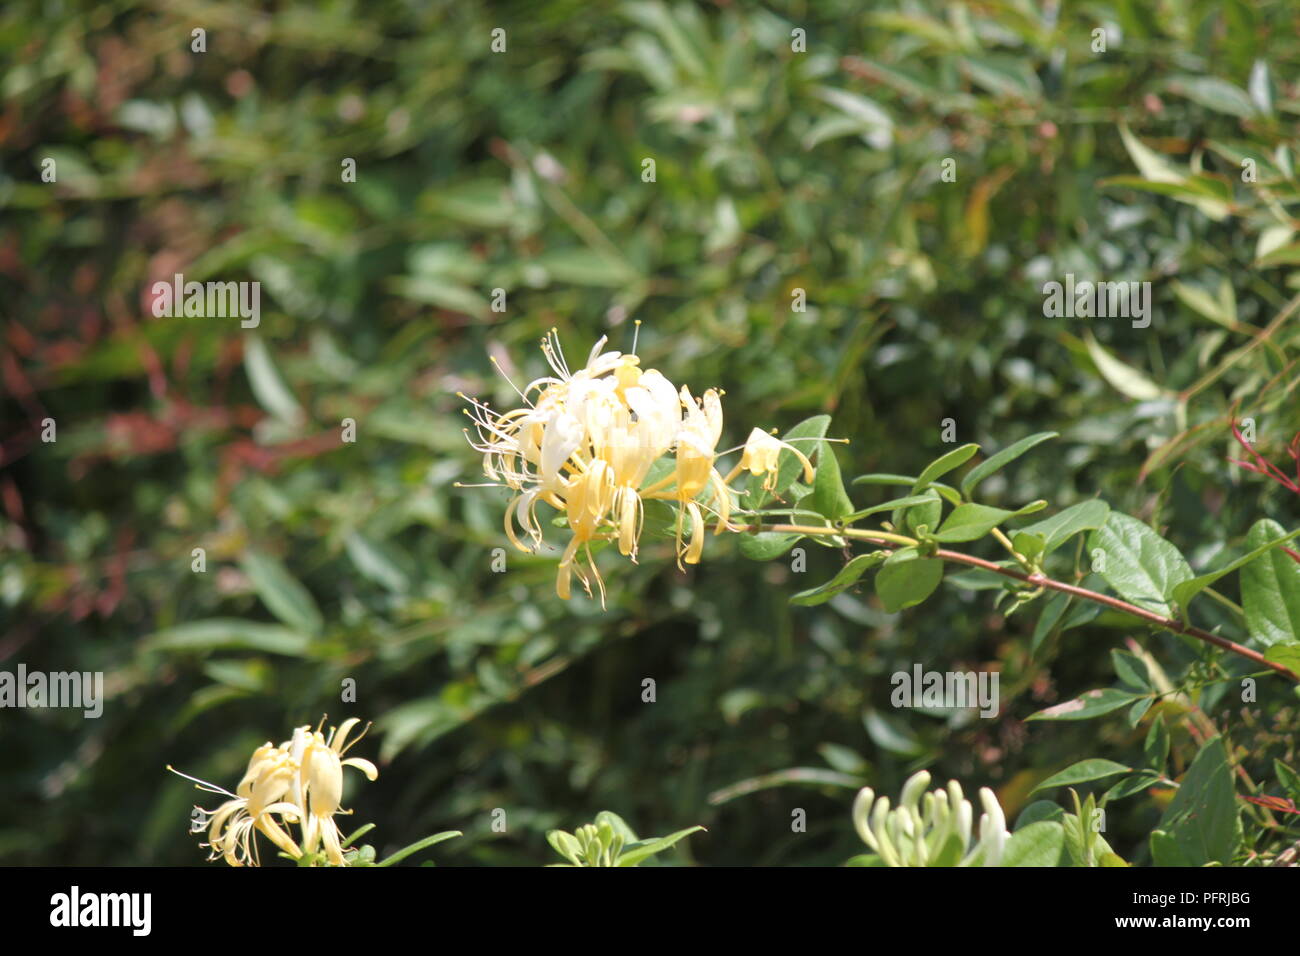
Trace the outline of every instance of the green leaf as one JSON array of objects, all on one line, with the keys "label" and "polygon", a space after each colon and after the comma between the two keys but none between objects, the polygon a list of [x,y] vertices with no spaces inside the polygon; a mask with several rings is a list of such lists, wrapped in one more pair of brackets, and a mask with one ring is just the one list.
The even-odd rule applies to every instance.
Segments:
[{"label": "green leaf", "polygon": [[776,532],[758,532],[760,533],[742,535],[739,540],[739,549],[744,556],[752,560],[766,561],[778,557],[790,550],[790,548],[805,535],[796,533]]},{"label": "green leaf", "polygon": [[1200,866],[1210,863],[1229,865],[1241,840],[1242,832],[1234,790],[1234,779],[1223,740],[1216,736],[1204,744],[1189,768],[1160,822],[1158,831],[1168,838],[1157,841],[1153,836],[1151,847],[1156,865]]},{"label": "green leaf", "polygon": [[1011,538],[1013,547],[1017,553],[1031,560],[1037,559],[1043,554],[1046,543],[1046,539],[1041,535],[1020,531],[1013,534]]},{"label": "green leaf", "polygon": [[1042,86],[1037,74],[1029,63],[1022,59],[1006,55],[961,56],[957,61],[969,75],[973,83],[997,97],[1007,97],[1032,103],[1042,99]]},{"label": "green leaf", "polygon": [[1127,715],[1127,719],[1130,726],[1136,728],[1144,717],[1155,701],[1155,697],[1153,693],[1152,695],[1143,697],[1134,702]]},{"label": "green leaf", "polygon": [[1171,285],[1176,296],[1186,305],[1199,314],[1219,324],[1229,328],[1235,324],[1236,316],[1224,307],[1226,306],[1208,292],[1198,287],[1174,280]]},{"label": "green leaf", "polygon": [[[1241,591],[1247,626],[1253,641],[1265,647],[1279,643],[1292,643],[1300,640],[1300,565],[1284,552],[1271,551],[1243,567],[1241,578]],[[1247,546],[1257,550],[1262,545],[1280,542],[1286,534],[1281,525],[1269,519],[1260,519],[1252,527],[1247,537]]]},{"label": "green leaf", "polygon": [[1027,720],[1083,720],[1092,719],[1125,707],[1137,699],[1147,695],[1112,688],[1089,691],[1072,700],[1047,708],[1028,717]]},{"label": "green leaf", "polygon": [[904,527],[915,534],[923,527],[931,531],[938,525],[942,512],[942,501],[935,491],[931,490],[919,496],[922,500],[919,504],[895,509],[890,522],[897,527]]},{"label": "green leaf", "polygon": [[244,348],[244,365],[254,396],[265,411],[289,425],[299,425],[306,419],[303,410],[284,381],[261,336],[249,335]]},{"label": "green leaf", "polygon": [[1252,65],[1248,83],[1249,96],[1254,106],[1263,114],[1270,115],[1274,112],[1273,106],[1276,92],[1270,75],[1270,70],[1267,62],[1258,58]]},{"label": "green leaf", "polygon": [[822,585],[793,595],[789,600],[791,604],[809,606],[823,603],[855,584],[863,574],[882,563],[888,557],[888,552],[878,551],[855,556],[829,581]]},{"label": "green leaf", "polygon": [[150,649],[175,651],[248,650],[294,656],[304,656],[312,643],[310,637],[281,626],[238,619],[211,618],[182,624],[156,633],[146,639],[145,646]]},{"label": "green leaf", "polygon": [[1064,829],[1060,823],[1051,821],[1038,821],[1027,825],[1013,833],[1005,846],[999,865],[1006,867],[1055,867],[1060,865],[1064,849]]},{"label": "green leaf", "polygon": [[1179,75],[1168,79],[1165,84],[1171,92],[1181,95],[1211,110],[1240,118],[1253,118],[1258,112],[1255,104],[1248,93],[1230,82],[1213,76]]},{"label": "green leaf", "polygon": [[1120,124],[1119,131],[1123,144],[1144,178],[1156,182],[1175,184],[1184,182],[1186,178],[1166,157],[1152,150],[1135,137],[1124,124]]},{"label": "green leaf", "polygon": [[305,587],[290,574],[281,561],[270,555],[256,551],[249,551],[241,561],[241,567],[267,608],[282,622],[294,630],[318,636],[323,628],[323,618],[314,600]]},{"label": "green leaf", "polygon": [[1012,516],[1015,512],[980,504],[964,503],[953,510],[935,535],[936,539],[942,542],[961,542],[972,541],[984,536],[996,526]]},{"label": "green leaf", "polygon": [[1083,338],[1089,354],[1102,377],[1113,387],[1122,394],[1131,399],[1143,401],[1161,398],[1166,392],[1147,376],[1111,355],[1095,339],[1090,333],[1086,333]]},{"label": "green leaf", "polygon": [[1152,722],[1150,729],[1144,742],[1144,755],[1148,766],[1154,771],[1163,772],[1170,750],[1171,738],[1163,717],[1157,716]]},{"label": "green leaf", "polygon": [[1104,805],[1115,800],[1123,799],[1146,790],[1161,782],[1161,774],[1148,770],[1142,770],[1110,787],[1102,797],[1100,802]]},{"label": "green leaf", "polygon": [[876,513],[898,509],[903,509],[916,505],[928,503],[933,500],[933,496],[927,493],[922,495],[907,496],[890,500],[868,508],[853,512],[844,518],[846,523],[852,523]]},{"label": "green leaf", "polygon": [[1283,666],[1295,673],[1300,674],[1300,642],[1290,642],[1288,643],[1277,643],[1268,647],[1264,654],[1266,660]]},{"label": "green leaf", "polygon": [[1104,554],[1104,564],[1097,571],[1124,599],[1146,610],[1168,617],[1173,613],[1169,601],[1177,584],[1192,578],[1192,572],[1186,561],[1174,546],[1137,519],[1119,512],[1111,512],[1103,525],[1092,533],[1088,545],[1090,552],[1100,548]]},{"label": "green leaf", "polygon": [[822,442],[817,452],[816,471],[812,493],[803,504],[832,521],[842,518],[853,512],[853,505],[844,487],[840,468],[832,445],[828,442]]},{"label": "green leaf", "polygon": [[1300,243],[1288,243],[1271,250],[1257,257],[1256,265],[1262,268],[1268,268],[1280,265],[1295,265],[1300,264]]},{"label": "green leaf", "polygon": [[1049,800],[1037,800],[1030,803],[1021,811],[1014,824],[1013,831],[1018,832],[1037,822],[1046,821],[1059,823],[1066,817],[1063,809],[1055,803]]},{"label": "green leaf", "polygon": [[1273,767],[1279,783],[1289,798],[1300,803],[1300,773],[1279,759],[1275,758]]},{"label": "green leaf", "polygon": [[1149,843],[1153,860],[1156,866],[1187,867],[1196,865],[1183,856],[1180,846],[1171,835],[1160,829],[1156,829],[1150,834]]},{"label": "green leaf", "polygon": [[396,852],[375,865],[381,867],[391,866],[417,852],[435,844],[463,835],[462,831],[444,831],[430,836],[409,845]]},{"label": "green leaf", "polygon": [[572,247],[545,252],[532,261],[533,266],[540,266],[552,280],[565,284],[585,286],[614,288],[627,287],[637,279],[637,275],[626,261],[581,247]]},{"label": "green leaf", "polygon": [[1036,793],[1042,790],[1102,779],[1120,774],[1132,772],[1134,768],[1108,760],[1099,758],[1093,758],[1080,761],[1053,775],[1036,786],[1030,793]]},{"label": "green leaf", "polygon": [[1151,690],[1148,673],[1145,664],[1133,655],[1112,649],[1111,654],[1112,663],[1121,682],[1136,690],[1147,692]]},{"label": "green leaf", "polygon": [[1189,176],[1179,183],[1154,182],[1136,177],[1116,176],[1102,180],[1100,184],[1106,187],[1123,187],[1170,197],[1176,200],[1193,206],[1204,215],[1216,222],[1226,219],[1231,211],[1230,200],[1222,197],[1221,182],[1202,176]]},{"label": "green leaf", "polygon": [[562,857],[566,859],[574,866],[582,866],[582,845],[572,833],[558,829],[547,831],[546,838],[550,846]]},{"label": "green leaf", "polygon": [[1100,527],[1106,520],[1110,511],[1109,504],[1096,498],[1069,507],[1054,515],[1019,529],[1017,534],[1030,534],[1041,535],[1045,540],[1042,554],[1049,554],[1079,532]]},{"label": "green leaf", "polygon": [[935,558],[921,558],[914,550],[904,549],[893,554],[885,562],[878,573],[875,581],[876,591],[886,611],[894,613],[921,603],[938,587],[943,575],[943,561]]},{"label": "green leaf", "polygon": [[864,726],[870,738],[875,745],[891,753],[909,757],[915,757],[925,750],[925,745],[919,740],[907,722],[892,712],[869,710],[863,714]]},{"label": "green leaf", "polygon": [[1064,632],[1090,623],[1100,615],[1103,606],[1090,601],[1081,601],[1070,610],[1061,625],[1061,631]]},{"label": "green leaf", "polygon": [[1031,449],[1039,444],[1059,436],[1058,432],[1040,432],[1022,439],[990,457],[973,468],[960,483],[960,489],[963,496],[969,499],[979,483]]},{"label": "green leaf", "polygon": [[[1176,586],[1173,592],[1173,599],[1184,611],[1192,599],[1203,590],[1224,576],[1247,565],[1274,549],[1300,536],[1300,528],[1290,533],[1280,537],[1266,539],[1244,555],[1220,569],[1199,576]],[[1259,537],[1265,537],[1268,533],[1270,524],[1281,530],[1281,526],[1262,518],[1252,529],[1252,533],[1263,524]],[[1300,568],[1289,556],[1282,555],[1294,566]],[[1300,592],[1297,592],[1297,602],[1300,603]]]},{"label": "green leaf", "polygon": [[376,824],[372,823],[368,823],[363,825],[349,835],[341,842],[341,846],[346,847],[351,846],[366,833],[375,828]]},{"label": "green leaf", "polygon": [[392,592],[400,594],[407,592],[410,588],[409,577],[383,547],[360,532],[353,532],[345,538],[345,548],[352,563],[363,576]]},{"label": "green leaf", "polygon": [[394,293],[412,301],[430,305],[482,319],[490,314],[490,305],[487,299],[474,290],[442,276],[420,275],[407,277],[397,277],[388,284]]},{"label": "green leaf", "polygon": [[1031,640],[1031,656],[1036,655],[1042,644],[1051,633],[1065,611],[1071,599],[1070,594],[1055,592],[1045,605],[1035,627]]},{"label": "green leaf", "polygon": [[856,486],[860,484],[873,485],[887,485],[912,486],[916,481],[916,477],[891,473],[869,473],[857,477],[852,480],[851,484]]},{"label": "green leaf", "polygon": [[932,482],[965,463],[979,451],[979,444],[970,443],[959,447],[943,455],[929,464],[922,472],[913,485],[911,491],[913,495],[924,489]]},{"label": "green leaf", "polygon": [[[850,484],[856,486],[861,484],[866,485],[893,485],[911,487],[917,483],[917,477],[900,475],[888,473],[871,473],[854,478]],[[955,506],[961,502],[961,496],[958,490],[948,485],[933,480],[929,485],[930,490],[937,492],[943,499]]]},{"label": "green leaf", "polygon": [[651,839],[634,844],[625,848],[619,856],[616,865],[620,867],[634,867],[647,858],[670,848],[682,839],[696,832],[705,830],[702,826],[693,826],[661,838]]},{"label": "green leaf", "polygon": [[934,536],[936,540],[947,543],[972,541],[981,538],[1002,522],[1018,515],[1041,509],[1046,503],[1038,500],[1016,511],[1010,511],[976,503],[963,503],[954,509]]},{"label": "green leaf", "polygon": [[614,833],[623,839],[625,845],[630,845],[639,842],[640,838],[630,826],[620,815],[608,810],[598,812],[593,822],[598,826],[608,824]]}]

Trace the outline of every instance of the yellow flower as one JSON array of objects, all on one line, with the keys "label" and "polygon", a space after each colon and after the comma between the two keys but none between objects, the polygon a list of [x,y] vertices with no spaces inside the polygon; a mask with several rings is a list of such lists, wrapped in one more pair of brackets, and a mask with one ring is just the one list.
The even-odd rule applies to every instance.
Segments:
[{"label": "yellow flower", "polygon": [[[699,403],[692,398],[688,388],[684,385],[681,390],[681,400],[686,413],[676,444],[676,499],[680,505],[676,530],[678,563],[697,564],[702,554],[704,535],[704,518],[697,497],[708,487],[712,487],[718,518],[718,531],[727,525],[731,506],[731,493],[714,467],[717,443],[721,436],[723,417],[719,393],[713,389],[706,390]],[[687,548],[681,546],[684,517],[690,517],[691,533]]]},{"label": "yellow flower", "polygon": [[[275,746],[268,742],[256,748],[235,793],[167,768],[196,783],[198,788],[230,798],[213,811],[199,807],[190,832],[208,832],[209,861],[224,858],[230,866],[259,865],[260,861],[255,831],[263,834],[294,860],[313,853],[323,842],[330,864],[345,865],[338,828],[331,817],[340,811],[343,765],[358,768],[373,782],[378,773],[372,762],[361,758],[342,759],[344,753],[360,736],[348,743],[347,736],[359,720],[351,717],[336,731],[332,728],[328,739],[308,726],[296,728],[291,739]],[[300,823],[303,840],[295,841],[284,827]]]},{"label": "yellow flower", "polygon": [[377,778],[378,772],[373,763],[363,758],[342,758],[346,751],[364,735],[365,731],[349,744],[347,737],[359,720],[351,717],[336,730],[332,727],[328,739],[318,730],[310,734],[305,743],[300,769],[300,783],[305,803],[299,805],[304,811],[303,852],[311,854],[323,843],[329,861],[336,866],[344,865],[340,830],[333,820],[335,814],[351,814],[340,809],[342,793],[342,768],[346,766],[361,770],[371,782]]},{"label": "yellow flower", "polygon": [[[676,549],[678,565],[698,563],[702,555],[706,514],[716,516],[715,534],[730,529],[734,492],[727,484],[743,469],[770,476],[764,487],[774,489],[779,456],[784,449],[797,455],[811,481],[809,460],[789,445],[755,429],[740,463],[725,480],[716,468],[723,425],[722,392],[708,388],[697,401],[685,385],[679,389],[656,369],[642,369],[638,355],[603,351],[606,339],[597,341],[584,367],[571,372],[553,329],[541,346],[553,373],[516,390],[525,406],[498,413],[482,402],[467,398],[477,434],[466,437],[481,455],[490,486],[504,486],[515,492],[503,516],[506,536],[519,550],[535,552],[544,540],[536,506],[543,502],[563,514],[573,535],[562,553],[556,579],[557,595],[568,599],[575,572],[590,596],[593,577],[604,604],[604,585],[591,553],[592,541],[615,540],[620,553],[636,561],[645,516],[644,501],[657,498],[677,505]],[[664,466],[657,481],[648,480],[658,462]]]},{"label": "yellow flower", "polygon": [[741,470],[747,470],[753,476],[765,475],[764,490],[770,492],[774,490],[779,469],[779,457],[783,449],[794,454],[802,466],[805,482],[812,482],[814,475],[814,469],[807,457],[791,445],[778,439],[773,435],[754,427],[745,445],[740,463],[728,478],[728,482]]},{"label": "yellow flower", "polygon": [[201,781],[195,781],[201,789],[230,797],[213,812],[196,807],[198,814],[191,824],[191,832],[208,832],[209,860],[224,858],[230,866],[259,865],[259,855],[254,831],[260,831],[281,849],[295,859],[302,857],[302,851],[276,820],[278,814],[283,821],[292,822],[297,818],[298,806],[284,799],[298,770],[286,747],[274,747],[268,742],[255,750],[235,794]]}]

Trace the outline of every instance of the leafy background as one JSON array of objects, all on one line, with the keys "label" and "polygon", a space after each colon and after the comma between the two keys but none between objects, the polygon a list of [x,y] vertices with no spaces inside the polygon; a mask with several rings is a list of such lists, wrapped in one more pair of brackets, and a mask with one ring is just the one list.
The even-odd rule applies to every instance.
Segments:
[{"label": "leafy background", "polygon": [[[525,381],[541,372],[538,338],[553,325],[575,357],[603,333],[626,350],[638,318],[642,359],[678,383],[726,389],[726,443],[830,412],[844,472],[916,472],[944,449],[943,420],[988,451],[1049,428],[1062,437],[983,484],[985,500],[1010,508],[1042,496],[1059,508],[1097,495],[1155,525],[1201,569],[1243,552],[1246,529],[1261,516],[1295,524],[1296,496],[1231,464],[1230,413],[1255,417],[1260,451],[1278,462],[1297,428],[1294,321],[1270,327],[1298,286],[1294,169],[1300,12],[1291,2],[1031,3],[575,3],[13,3],[0,11],[0,309],[5,313],[0,540],[0,666],[105,671],[109,698],[99,721],[56,710],[0,713],[0,861],[24,864],[192,864],[202,856],[184,830],[195,795],[165,764],[232,786],[253,746],[321,715],[375,719],[368,754],[382,757],[380,781],[346,793],[382,853],[439,829],[466,831],[435,854],[447,865],[551,862],[543,833],[615,810],[643,835],[706,825],[669,856],[706,864],[838,864],[861,849],[847,812],[858,785],[892,793],[915,768],[996,789],[1012,817],[1036,783],[1085,755],[1129,760],[1147,733],[1115,715],[1098,724],[1024,723],[1026,715],[1112,680],[1109,653],[1135,632],[1102,616],[1030,649],[1037,612],[1003,618],[987,594],[946,585],[926,607],[890,616],[866,588],[810,609],[786,603],[842,566],[841,552],[811,546],[807,572],[742,559],[731,536],[709,540],[703,565],[680,575],[665,544],[644,548],[639,566],[604,556],[610,607],[553,596],[554,557],[509,554],[506,574],[492,573],[504,497],[453,483],[476,480],[478,462],[464,444],[458,391],[511,401],[488,356]],[[1001,668],[1004,714],[990,722],[891,709],[889,675],[918,661],[933,669]],[[1277,687],[1244,711],[1216,684],[1199,696],[1253,772],[1295,757],[1296,698]],[[1153,283],[1153,324],[1043,317],[1041,285],[1064,274]],[[178,271],[188,279],[260,280],[263,321],[152,318],[147,289]],[[1163,805],[1145,795],[1109,815],[1107,840],[1137,863]],[[1159,191],[1139,179],[1142,144],[1182,170]],[[1165,634],[1147,643],[1165,661],[1191,667],[1199,653]],[[1240,157],[1256,157],[1262,186],[1240,183]],[[189,52],[192,28],[207,29],[207,53]],[[489,310],[492,288],[508,290],[508,312]],[[341,419],[357,421],[357,443],[339,442]],[[57,420],[57,443],[39,442],[43,418]],[[357,704],[338,702],[343,679],[356,680]],[[192,548],[207,549],[207,573],[190,571]],[[58,183],[40,182],[44,158],[57,160]],[[491,832],[492,809],[507,810],[509,831]],[[507,30],[507,53],[489,51],[496,27]],[[657,703],[641,702],[643,679],[657,681]],[[807,810],[807,833],[790,831],[795,808]],[[807,52],[791,51],[793,28],[806,30]],[[884,495],[857,487],[858,508]]]}]

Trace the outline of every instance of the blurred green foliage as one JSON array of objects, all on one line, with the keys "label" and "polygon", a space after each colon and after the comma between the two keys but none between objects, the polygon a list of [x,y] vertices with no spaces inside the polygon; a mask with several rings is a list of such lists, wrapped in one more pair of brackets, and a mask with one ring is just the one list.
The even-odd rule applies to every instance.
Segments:
[{"label": "blurred green foliage", "polygon": [[[640,833],[708,827],[662,858],[713,864],[839,863],[860,850],[847,811],[857,786],[893,793],[916,768],[996,789],[1011,819],[1037,783],[1081,757],[1140,753],[1148,730],[1127,723],[1024,724],[1029,713],[1113,680],[1109,653],[1130,632],[1101,617],[1031,650],[1036,615],[1001,616],[984,593],[947,586],[923,608],[891,616],[865,590],[807,609],[786,602],[843,566],[839,550],[811,548],[807,573],[743,560],[730,536],[709,540],[703,564],[681,575],[666,544],[605,566],[610,605],[554,597],[554,558],[509,552],[507,573],[493,573],[504,495],[452,484],[477,480],[479,461],[464,444],[458,391],[511,402],[489,354],[519,382],[541,374],[537,339],[552,325],[579,356],[602,334],[626,351],[639,318],[642,362],[693,388],[725,388],[731,445],[755,424],[785,427],[830,412],[844,471],[914,473],[943,450],[943,424],[992,450],[1044,429],[1062,438],[982,483],[983,499],[1009,508],[1041,496],[1060,508],[1097,495],[1159,527],[1202,570],[1244,552],[1245,531],[1262,516],[1295,526],[1297,497],[1232,465],[1231,416],[1254,418],[1259,451],[1276,462],[1299,425],[1296,322],[1276,320],[1300,285],[1296,172],[1300,8],[1289,2],[941,3],[633,4],[543,3],[15,3],[0,12],[0,309],[5,316],[0,539],[0,668],[104,670],[109,698],[98,721],[64,710],[0,712],[0,861],[51,864],[199,863],[186,823],[195,794],[163,764],[232,786],[254,746],[327,714],[374,719],[379,783],[348,795],[381,855],[438,829],[464,830],[437,855],[444,865],[553,862],[545,835],[612,809]],[[1001,668],[1004,714],[994,721],[890,710],[888,676],[921,660],[942,669]],[[1253,773],[1270,779],[1273,758],[1295,763],[1296,698],[1272,685],[1257,707],[1232,706],[1219,682],[1198,694]],[[1043,317],[1042,284],[1066,275],[1153,283],[1153,324]],[[152,317],[149,288],[180,271],[189,280],[260,281],[262,320]],[[1146,796],[1111,814],[1107,841],[1137,863],[1164,808]],[[1182,171],[1154,192],[1120,131]],[[1164,634],[1148,644],[1165,660],[1193,666],[1200,652]],[[1242,158],[1256,159],[1258,182],[1241,182]],[[790,832],[795,809],[807,810],[807,833]],[[39,440],[44,418],[57,422],[57,442]],[[507,312],[491,311],[492,289],[506,290]],[[1236,626],[1211,602],[1208,625]],[[859,488],[858,508],[889,496]],[[1196,753],[1182,729],[1174,752]]]}]

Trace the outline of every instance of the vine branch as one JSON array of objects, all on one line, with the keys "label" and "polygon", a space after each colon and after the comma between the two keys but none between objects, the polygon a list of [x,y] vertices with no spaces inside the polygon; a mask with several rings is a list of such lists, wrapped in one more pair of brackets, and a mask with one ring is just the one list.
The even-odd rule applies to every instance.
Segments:
[{"label": "vine branch", "polygon": [[[1272,670],[1294,683],[1300,684],[1300,676],[1281,664],[1268,660],[1257,651],[1179,620],[1165,617],[1118,598],[1057,580],[1040,573],[1027,573],[1004,567],[990,561],[960,552],[939,548],[934,555],[947,562],[978,568],[1039,588],[1044,588],[1064,593],[1126,613],[1167,630],[1211,644]],[[892,548],[919,545],[918,541],[896,534],[848,528],[786,524],[749,526],[743,530],[794,533],[816,536],[840,536]]]}]

